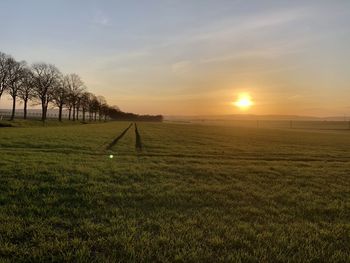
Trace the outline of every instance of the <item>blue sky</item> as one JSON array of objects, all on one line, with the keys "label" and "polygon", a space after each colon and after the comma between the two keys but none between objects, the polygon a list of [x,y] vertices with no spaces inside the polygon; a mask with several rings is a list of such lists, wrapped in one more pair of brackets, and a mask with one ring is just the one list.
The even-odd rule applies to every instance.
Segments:
[{"label": "blue sky", "polygon": [[[262,0],[234,1],[169,1],[83,1],[1,0],[0,50],[31,63],[41,61],[53,63],[64,73],[74,72],[80,74],[91,91],[105,96],[110,104],[119,105],[123,110],[144,113],[180,114],[221,114],[240,113],[230,104],[240,92],[249,92],[256,103],[249,113],[266,114],[341,115],[350,113],[350,26],[350,1],[266,1]],[[0,103],[2,107],[11,104],[5,97]]]}]

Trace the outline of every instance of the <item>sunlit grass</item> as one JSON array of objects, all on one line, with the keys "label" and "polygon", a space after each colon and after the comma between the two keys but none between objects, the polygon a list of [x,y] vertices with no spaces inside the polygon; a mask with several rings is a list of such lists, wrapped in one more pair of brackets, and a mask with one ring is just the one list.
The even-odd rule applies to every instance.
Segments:
[{"label": "sunlit grass", "polygon": [[350,242],[350,150],[350,138],[347,133],[327,133],[246,128],[152,123],[139,123],[138,127],[143,143],[143,152],[135,151],[135,132],[131,128],[119,142],[108,151],[105,147],[129,125],[126,121],[100,124],[66,126],[58,127],[0,128],[0,258],[17,262],[23,261],[118,262],[164,262],[183,261],[198,262],[231,261],[254,262],[303,261],[326,262],[334,261],[345,262],[349,260],[348,246]]}]

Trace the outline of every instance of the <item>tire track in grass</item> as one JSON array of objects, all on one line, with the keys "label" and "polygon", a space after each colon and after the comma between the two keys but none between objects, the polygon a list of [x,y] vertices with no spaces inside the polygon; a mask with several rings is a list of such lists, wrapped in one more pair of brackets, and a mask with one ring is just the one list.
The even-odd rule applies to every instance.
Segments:
[{"label": "tire track in grass", "polygon": [[141,137],[138,130],[137,124],[135,122],[134,126],[135,124],[135,134],[136,138],[135,147],[136,151],[141,152],[142,150],[142,144]]},{"label": "tire track in grass", "polygon": [[124,131],[109,144],[107,145],[106,149],[109,150],[118,143],[118,142],[127,132],[132,126],[133,124],[131,123]]}]

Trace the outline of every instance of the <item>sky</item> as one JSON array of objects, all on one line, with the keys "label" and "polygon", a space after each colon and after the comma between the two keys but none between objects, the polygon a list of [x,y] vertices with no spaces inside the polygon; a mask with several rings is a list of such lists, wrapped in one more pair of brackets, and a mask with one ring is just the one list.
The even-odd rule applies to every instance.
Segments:
[{"label": "sky", "polygon": [[[117,105],[124,111],[146,114],[185,115],[213,115],[246,113],[253,114],[283,114],[319,116],[350,115],[350,0],[295,0],[291,1],[277,0],[174,0],[120,1],[94,0],[0,0],[0,51],[13,55],[18,60],[25,60],[30,64],[36,62],[46,62],[54,64],[64,73],[78,73],[90,91],[96,94],[105,96],[110,105]],[[249,94],[254,102],[253,106],[243,112],[232,104],[241,93]],[[11,101],[7,98],[1,98],[0,108],[10,107]]]}]

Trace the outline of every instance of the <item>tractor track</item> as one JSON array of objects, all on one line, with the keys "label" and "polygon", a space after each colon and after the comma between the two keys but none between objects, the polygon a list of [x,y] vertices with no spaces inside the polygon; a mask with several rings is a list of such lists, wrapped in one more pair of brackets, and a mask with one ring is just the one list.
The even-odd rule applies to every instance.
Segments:
[{"label": "tractor track", "polygon": [[135,147],[136,151],[141,152],[142,150],[142,144],[141,137],[138,130],[137,124],[136,123],[134,124],[135,128],[135,137],[136,139],[135,143]]},{"label": "tractor track", "polygon": [[109,150],[118,143],[118,142],[127,132],[132,126],[133,124],[131,123],[124,131],[109,144],[107,145],[106,149]]}]

